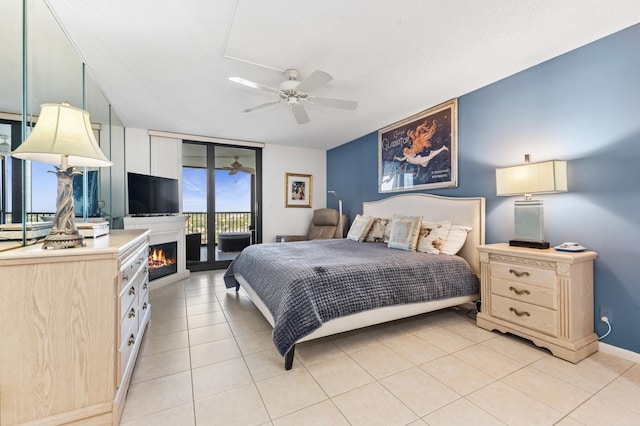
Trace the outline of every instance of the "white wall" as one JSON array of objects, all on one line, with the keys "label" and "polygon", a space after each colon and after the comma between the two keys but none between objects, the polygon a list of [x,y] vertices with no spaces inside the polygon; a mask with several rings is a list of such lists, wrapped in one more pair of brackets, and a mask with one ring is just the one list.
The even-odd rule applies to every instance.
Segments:
[{"label": "white wall", "polygon": [[[276,235],[285,234],[306,234],[314,209],[326,207],[327,190],[326,185],[326,152],[322,150],[297,148],[295,147],[267,144],[263,150],[263,242],[275,242]],[[296,173],[312,175],[311,208],[285,208],[285,173]]]},{"label": "white wall", "polygon": [[126,145],[125,149],[126,171],[131,172],[145,174],[150,174],[150,141],[148,131],[149,130],[143,129],[125,128],[125,141]]}]

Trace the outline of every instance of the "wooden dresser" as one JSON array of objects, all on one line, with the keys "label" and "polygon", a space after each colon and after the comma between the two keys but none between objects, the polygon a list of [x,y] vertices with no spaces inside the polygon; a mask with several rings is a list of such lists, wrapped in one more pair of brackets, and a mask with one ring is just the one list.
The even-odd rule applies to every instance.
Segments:
[{"label": "wooden dresser", "polygon": [[485,329],[511,333],[529,339],[539,346],[547,348],[556,356],[575,363],[598,350],[598,342],[593,323],[593,262],[598,253],[587,251],[574,253],[557,251],[553,249],[543,250],[511,247],[507,244],[492,244],[479,246],[481,266],[481,311],[477,316],[477,325]]},{"label": "wooden dresser", "polygon": [[150,316],[148,293],[148,230],[113,230],[106,236],[86,240],[86,247],[60,250],[43,250],[40,244],[0,253],[0,425],[5,426],[24,423],[52,425],[67,424],[118,425],[131,376],[144,331]]}]

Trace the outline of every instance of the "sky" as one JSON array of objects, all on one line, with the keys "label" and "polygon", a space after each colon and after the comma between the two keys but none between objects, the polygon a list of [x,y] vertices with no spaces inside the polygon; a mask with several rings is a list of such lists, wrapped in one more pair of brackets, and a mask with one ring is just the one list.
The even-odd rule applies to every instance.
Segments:
[{"label": "sky", "polygon": [[[216,170],[215,174],[216,186],[215,191],[216,211],[221,212],[249,212],[251,201],[251,174],[240,172],[230,176],[228,170]],[[183,212],[206,212],[206,169],[200,169],[183,167]]]}]

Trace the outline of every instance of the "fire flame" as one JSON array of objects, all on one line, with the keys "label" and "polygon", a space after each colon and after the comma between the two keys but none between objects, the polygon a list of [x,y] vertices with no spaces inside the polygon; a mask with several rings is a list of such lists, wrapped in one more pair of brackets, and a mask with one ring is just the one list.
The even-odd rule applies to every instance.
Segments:
[{"label": "fire flame", "polygon": [[156,249],[154,248],[151,252],[149,256],[149,267],[153,269],[154,268],[158,268],[171,265],[171,264],[175,263],[175,259],[169,258],[165,256],[164,250],[160,249]]}]

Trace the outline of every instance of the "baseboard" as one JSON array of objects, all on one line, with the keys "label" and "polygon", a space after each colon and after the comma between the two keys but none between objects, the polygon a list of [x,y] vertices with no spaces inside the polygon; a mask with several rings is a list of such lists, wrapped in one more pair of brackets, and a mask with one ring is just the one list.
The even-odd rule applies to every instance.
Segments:
[{"label": "baseboard", "polygon": [[599,351],[622,358],[631,362],[640,363],[640,353],[638,353],[625,349],[608,344],[599,342]]}]

